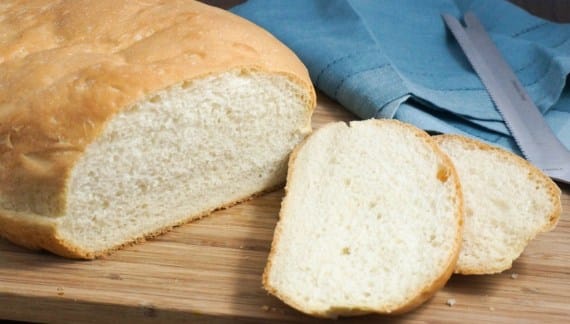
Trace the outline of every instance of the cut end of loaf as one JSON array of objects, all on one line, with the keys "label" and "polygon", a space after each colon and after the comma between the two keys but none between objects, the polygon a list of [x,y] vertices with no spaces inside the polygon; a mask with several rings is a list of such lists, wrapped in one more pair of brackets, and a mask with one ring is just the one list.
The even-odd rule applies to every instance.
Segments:
[{"label": "cut end of loaf", "polygon": [[289,153],[310,131],[311,99],[306,89],[286,76],[245,70],[209,76],[180,84],[156,93],[116,115],[108,124],[99,138],[89,146],[73,170],[69,183],[67,214],[57,219],[58,235],[65,243],[78,249],[83,257],[99,255],[115,247],[166,231],[173,226],[198,218],[218,208],[243,200],[256,193],[275,187],[284,181]]},{"label": "cut end of loaf", "polygon": [[269,259],[264,274],[264,288],[298,310],[315,316],[330,317],[358,315],[372,312],[390,314],[409,310],[421,304],[446,282],[452,272],[458,254],[462,225],[461,216],[462,200],[457,176],[450,162],[425,133],[411,126],[395,121],[368,120],[360,122],[330,124],[315,132],[293,152],[290,162],[287,188]]},{"label": "cut end of loaf", "polygon": [[527,245],[538,233],[551,230],[555,227],[561,212],[560,191],[554,182],[539,170],[523,159],[511,153],[468,138],[452,135],[443,135],[435,137],[440,146],[451,158],[458,172],[462,185],[465,202],[465,224],[462,248],[456,269],[457,274],[487,274],[498,273],[511,268],[513,261],[519,257]]},{"label": "cut end of loaf", "polygon": [[110,1],[47,1],[42,5],[32,1],[4,0],[0,6],[0,62],[1,88],[0,143],[0,235],[20,245],[35,249],[42,248],[67,257],[92,257],[195,218],[269,188],[284,180],[286,153],[310,130],[310,116],[315,103],[315,94],[306,68],[291,50],[262,28],[229,12],[194,1]]}]

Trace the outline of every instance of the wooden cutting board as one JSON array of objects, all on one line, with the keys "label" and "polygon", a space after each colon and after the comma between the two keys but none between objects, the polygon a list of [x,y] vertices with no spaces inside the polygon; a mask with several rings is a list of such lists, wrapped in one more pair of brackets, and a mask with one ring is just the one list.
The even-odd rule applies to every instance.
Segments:
[{"label": "wooden cutting board", "polygon": [[[71,261],[45,253],[29,252],[0,239],[0,318],[25,321],[56,322],[74,323],[79,322],[207,322],[265,322],[272,320],[299,322],[318,321],[293,310],[261,289],[261,276],[269,249],[283,194],[280,190],[215,213],[200,221],[180,227],[151,241],[122,250],[108,257],[92,261]],[[506,322],[565,322],[570,316],[570,186],[563,186],[563,215],[555,231],[541,235],[531,243],[512,269],[501,274],[489,276],[453,276],[444,289],[420,308],[408,314],[394,318],[371,316],[340,320],[339,322],[376,323],[385,319],[406,322],[473,322],[477,321]],[[314,127],[318,128],[328,121],[355,119],[321,94],[314,118]]]}]

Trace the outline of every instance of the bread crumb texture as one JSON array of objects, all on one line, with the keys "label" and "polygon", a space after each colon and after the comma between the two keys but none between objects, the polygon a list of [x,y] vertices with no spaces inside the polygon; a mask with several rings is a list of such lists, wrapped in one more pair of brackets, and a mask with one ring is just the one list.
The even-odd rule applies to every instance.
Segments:
[{"label": "bread crumb texture", "polygon": [[266,289],[297,309],[316,316],[335,317],[341,315],[357,315],[371,312],[390,313],[404,311],[419,305],[445,283],[451,274],[459,248],[461,225],[461,199],[457,176],[447,158],[424,132],[396,121],[369,120],[358,122],[330,124],[313,133],[291,156],[286,194],[264,278]]},{"label": "bread crumb texture", "polygon": [[561,212],[561,191],[551,179],[525,160],[511,153],[468,138],[451,135],[435,136],[441,148],[451,157],[460,178],[465,202],[465,223],[462,248],[458,262],[456,272],[467,274],[483,274],[498,273],[510,268],[514,260],[518,258],[528,244],[538,233],[551,230],[555,227]]}]

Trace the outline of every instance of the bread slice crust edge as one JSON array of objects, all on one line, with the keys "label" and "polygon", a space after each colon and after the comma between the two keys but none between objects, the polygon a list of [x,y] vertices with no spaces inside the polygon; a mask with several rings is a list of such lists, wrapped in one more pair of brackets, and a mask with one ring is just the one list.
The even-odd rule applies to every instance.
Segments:
[{"label": "bread slice crust edge", "polygon": [[[554,229],[559,219],[562,212],[561,198],[561,191],[554,181],[547,176],[535,166],[526,160],[501,148],[497,147],[463,136],[451,134],[433,135],[434,140],[439,144],[446,140],[451,140],[456,141],[466,146],[471,146],[483,151],[499,155],[510,162],[528,170],[532,176],[538,179],[548,187],[549,196],[554,207],[551,214],[547,216],[549,221],[536,231],[532,237],[529,237],[525,244],[525,246],[540,233],[548,232]],[[463,268],[458,265],[453,273],[468,275],[479,275],[500,273],[511,268],[515,259],[511,261],[507,267],[492,267],[470,268]]]}]

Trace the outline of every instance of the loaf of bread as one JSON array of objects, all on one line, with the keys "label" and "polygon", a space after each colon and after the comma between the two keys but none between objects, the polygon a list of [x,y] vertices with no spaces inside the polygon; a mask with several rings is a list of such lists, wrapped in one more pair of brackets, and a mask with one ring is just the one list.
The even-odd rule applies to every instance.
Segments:
[{"label": "loaf of bread", "polygon": [[463,190],[465,205],[465,221],[462,247],[455,271],[462,274],[489,274],[501,272],[511,267],[514,260],[518,258],[531,239],[541,232],[549,231],[555,227],[561,213],[561,191],[551,179],[525,160],[511,153],[465,137],[453,135],[441,135],[434,137],[439,145],[449,156],[453,162],[459,175]]},{"label": "loaf of bread", "polygon": [[450,160],[427,134],[412,126],[392,120],[368,120],[359,122],[329,124],[315,132],[296,148],[290,159],[286,191],[263,279],[265,289],[296,309],[315,316],[332,317],[370,313],[401,313],[412,309],[426,300],[444,285],[454,270],[460,247],[462,228],[462,196],[458,177]]},{"label": "loaf of bread", "polygon": [[288,156],[292,150],[310,131],[310,119],[315,103],[315,94],[305,67],[293,53],[264,30],[228,12],[189,0],[156,0],[136,1],[122,0],[28,1],[4,0],[0,6],[0,169],[0,235],[17,244],[33,249],[44,249],[63,256],[75,258],[92,258],[169,229],[282,184],[285,179]]}]

